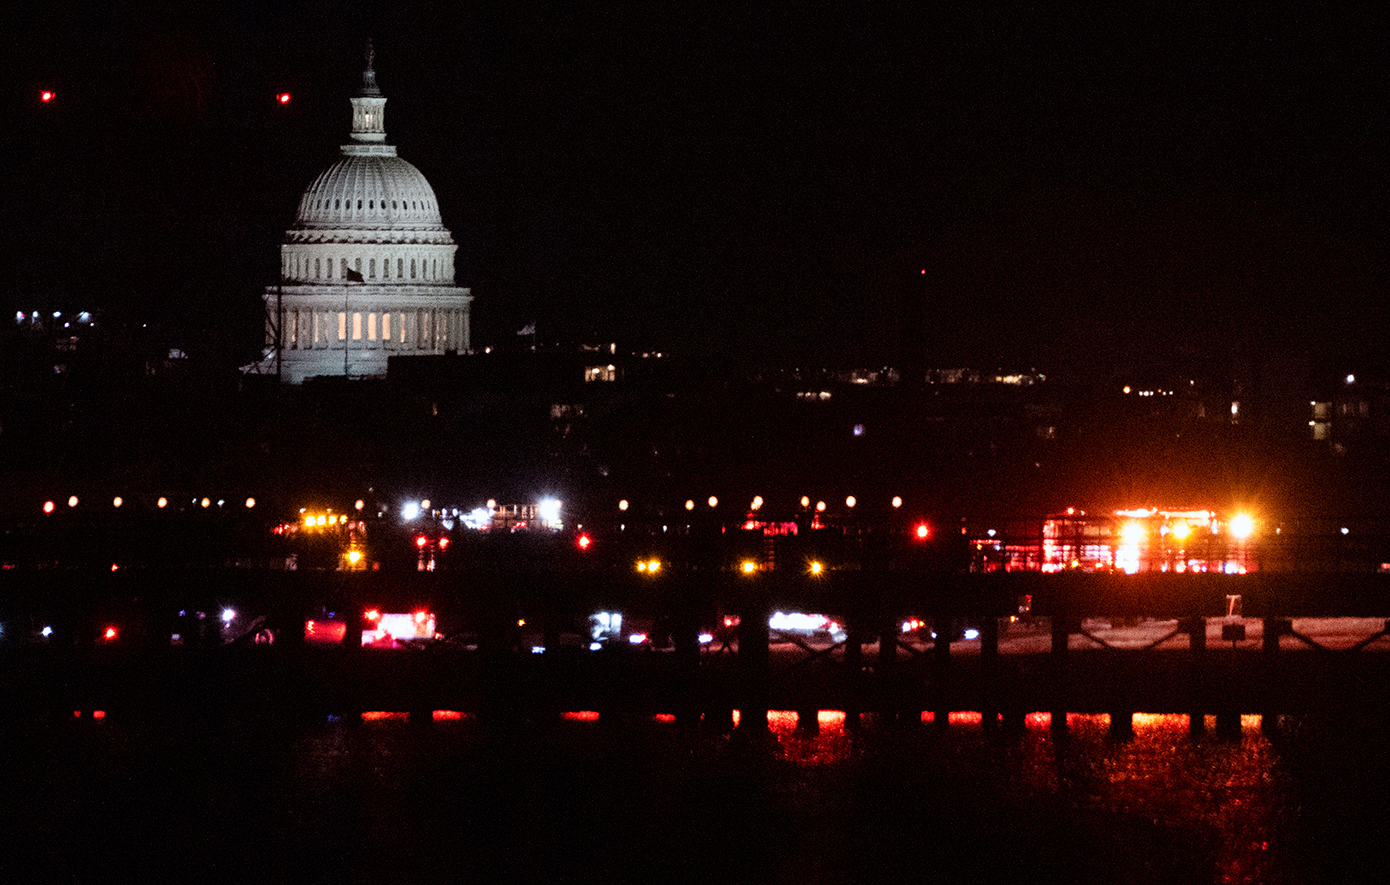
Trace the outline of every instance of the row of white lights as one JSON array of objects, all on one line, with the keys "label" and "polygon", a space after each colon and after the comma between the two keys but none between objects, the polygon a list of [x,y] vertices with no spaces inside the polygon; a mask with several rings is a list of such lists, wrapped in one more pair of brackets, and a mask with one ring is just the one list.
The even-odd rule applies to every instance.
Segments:
[{"label": "row of white lights", "polygon": [[[750,509],[755,511],[760,509],[765,502],[762,496],[755,496],[750,503]],[[857,498],[852,495],[845,498],[845,506],[852,509],[857,506]],[[896,509],[902,507],[903,499],[899,496],[894,496],[891,500],[891,506]],[[719,502],[718,498],[712,495],[707,499],[707,503],[710,508],[718,507]],[[618,501],[618,508],[621,512],[629,509],[630,503],[627,499]],[[811,507],[811,499],[807,496],[802,496],[800,500],[800,507],[807,508]],[[826,501],[820,500],[815,503],[815,508],[819,513],[827,509]],[[696,505],[694,499],[688,499],[684,505],[686,510],[693,510]]]},{"label": "row of white lights", "polygon": [[[192,499],[192,503],[196,504],[206,509],[212,506],[213,500],[207,497],[199,499]],[[52,513],[57,509],[54,501],[48,499],[42,506],[43,513]],[[169,498],[161,496],[155,501],[156,507],[162,509],[169,505]],[[79,504],[79,496],[73,495],[67,499],[67,507],[76,508]],[[125,499],[119,495],[112,499],[112,507],[121,508],[125,503]],[[256,499],[252,497],[247,497],[244,503],[246,508],[250,509],[256,507]],[[226,503],[225,499],[219,499],[215,502],[218,507],[223,507]]]}]

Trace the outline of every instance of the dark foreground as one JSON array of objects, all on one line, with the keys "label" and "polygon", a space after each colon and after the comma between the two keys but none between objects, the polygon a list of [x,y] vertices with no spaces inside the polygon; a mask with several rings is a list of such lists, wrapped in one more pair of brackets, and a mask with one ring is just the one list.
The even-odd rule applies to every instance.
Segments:
[{"label": "dark foreground", "polygon": [[492,726],[471,717],[422,725],[396,719],[300,722],[213,715],[182,721],[11,718],[0,723],[0,747],[7,761],[0,810],[0,880],[268,882],[539,881],[863,882],[868,881],[1165,882],[1381,882],[1390,849],[1381,836],[1390,820],[1390,764],[1383,756],[1384,725],[1348,732],[1314,719],[1286,718],[1272,741],[1248,717],[1239,741],[1190,737],[1184,716],[1137,717],[1132,741],[1111,740],[1104,716],[1074,717],[1065,736],[1052,732],[1044,716],[1030,716],[1023,733],[987,733],[969,716],[946,726],[868,727],[852,735],[829,713],[818,736],[796,732],[791,715],[773,713],[771,737],[756,740],[654,718],[604,722],[575,718]]}]

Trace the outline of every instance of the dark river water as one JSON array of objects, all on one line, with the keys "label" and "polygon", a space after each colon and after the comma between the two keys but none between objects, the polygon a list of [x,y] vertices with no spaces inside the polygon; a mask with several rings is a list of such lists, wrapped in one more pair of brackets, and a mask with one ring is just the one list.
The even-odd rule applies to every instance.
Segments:
[{"label": "dark river water", "polygon": [[1065,736],[1053,734],[1045,717],[1031,717],[1021,735],[987,733],[967,715],[947,727],[876,728],[847,734],[839,714],[823,714],[820,735],[798,733],[793,715],[773,713],[767,740],[746,739],[651,718],[615,724],[580,716],[517,727],[452,717],[424,725],[384,715],[353,726],[336,721],[291,724],[217,717],[196,722],[0,720],[5,766],[0,794],[0,881],[401,882],[701,881],[818,883],[899,881],[1134,882],[1384,882],[1390,874],[1390,781],[1383,727],[1349,729],[1286,717],[1282,736],[1268,740],[1248,718],[1239,742],[1189,736],[1186,716],[1138,716],[1132,741],[1111,740],[1105,717],[1072,717]]}]

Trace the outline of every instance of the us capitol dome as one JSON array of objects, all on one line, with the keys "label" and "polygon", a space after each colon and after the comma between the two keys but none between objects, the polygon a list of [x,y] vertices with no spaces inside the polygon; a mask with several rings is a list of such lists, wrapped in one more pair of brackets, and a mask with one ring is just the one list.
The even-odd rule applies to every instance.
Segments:
[{"label": "us capitol dome", "polygon": [[372,50],[369,44],[360,92],[353,98],[350,143],[341,146],[339,159],[322,172],[302,194],[295,220],[281,248],[280,284],[264,289],[268,336],[263,357],[243,370],[255,374],[277,374],[284,383],[298,384],[311,377],[331,375],[364,378],[386,376],[388,357],[468,352],[471,290],[454,286],[454,257],[457,247],[449,230],[443,226],[435,193],[423,174],[385,142],[384,98],[376,84]]}]

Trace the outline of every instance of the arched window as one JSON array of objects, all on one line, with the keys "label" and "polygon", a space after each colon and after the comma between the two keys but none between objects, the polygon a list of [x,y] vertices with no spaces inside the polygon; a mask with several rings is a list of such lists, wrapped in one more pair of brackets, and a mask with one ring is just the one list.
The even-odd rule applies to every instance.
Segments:
[{"label": "arched window", "polygon": [[376,278],[376,258],[369,259],[369,278]]},{"label": "arched window", "polygon": [[393,200],[391,204],[393,210],[397,210],[397,201]]},{"label": "arched window", "polygon": [[403,269],[403,259],[398,257],[397,266],[397,278],[403,278],[404,274]]},{"label": "arched window", "polygon": [[334,205],[334,209],[337,210],[340,208],[340,200],[336,199],[335,198]]},{"label": "arched window", "polygon": [[417,273],[416,260],[412,259],[410,267],[410,275],[412,279],[416,279]]},{"label": "arched window", "polygon": [[314,276],[316,279],[321,277],[321,258],[315,258],[314,267]]},{"label": "arched window", "polygon": [[370,210],[374,208],[374,201],[369,199],[368,204],[368,209]]},{"label": "arched window", "polygon": [[341,275],[342,279],[347,280],[347,274],[348,266],[346,258],[341,258]]}]

